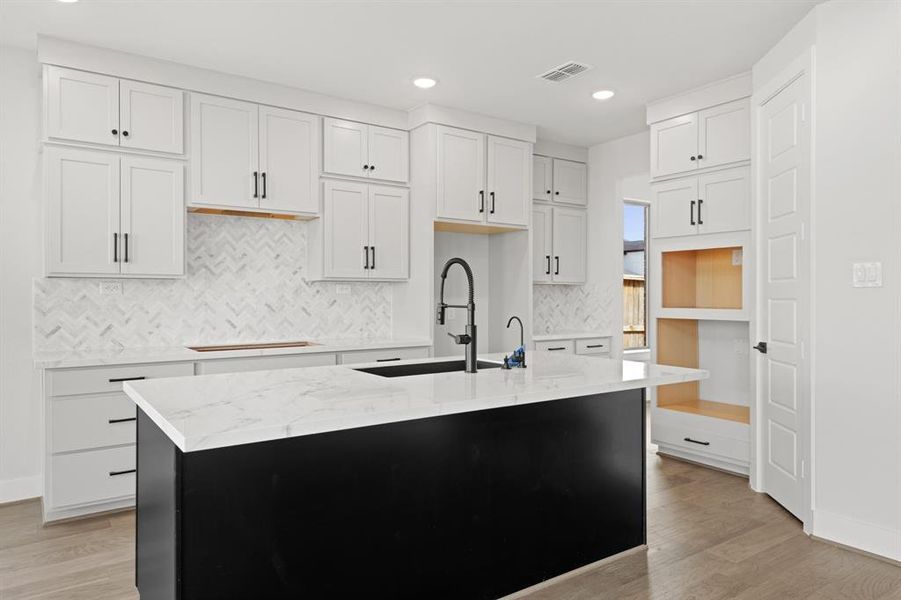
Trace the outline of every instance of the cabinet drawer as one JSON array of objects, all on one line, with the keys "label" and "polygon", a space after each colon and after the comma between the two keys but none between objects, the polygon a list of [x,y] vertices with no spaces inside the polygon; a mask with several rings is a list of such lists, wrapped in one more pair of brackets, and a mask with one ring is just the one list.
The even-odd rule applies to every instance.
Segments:
[{"label": "cabinet drawer", "polygon": [[111,392],[122,392],[122,381],[130,380],[187,376],[194,375],[194,367],[192,361],[183,363],[170,363],[135,365],[50,371],[48,396],[57,396]]},{"label": "cabinet drawer", "polygon": [[50,400],[51,436],[51,452],[55,453],[134,443],[136,408],[133,402],[124,394],[111,394],[54,398]]},{"label": "cabinet drawer", "polygon": [[256,357],[210,360],[198,362],[198,374],[202,375],[211,374],[283,369],[318,366],[328,366],[336,364],[336,355],[332,353],[325,353],[321,354],[310,354]]},{"label": "cabinet drawer", "polygon": [[340,355],[340,364],[356,364],[374,362],[392,362],[394,361],[429,357],[429,350],[426,346],[419,348],[401,348],[345,352]]},{"label": "cabinet drawer", "polygon": [[610,338],[597,338],[593,339],[575,340],[576,354],[586,355],[599,354],[609,354],[610,350]]},{"label": "cabinet drawer", "polygon": [[709,432],[702,429],[666,423],[652,422],[652,441],[688,451],[722,457],[745,463],[749,462],[749,445],[748,441],[729,437]]},{"label": "cabinet drawer", "polygon": [[134,495],[136,478],[134,471],[136,467],[136,455],[134,446],[88,451],[54,456],[51,460],[52,475],[51,480],[51,503],[53,507],[59,507],[110,500]]},{"label": "cabinet drawer", "polygon": [[556,340],[554,341],[544,341],[535,343],[536,350],[541,351],[547,351],[569,353],[574,353],[574,344],[573,340]]}]

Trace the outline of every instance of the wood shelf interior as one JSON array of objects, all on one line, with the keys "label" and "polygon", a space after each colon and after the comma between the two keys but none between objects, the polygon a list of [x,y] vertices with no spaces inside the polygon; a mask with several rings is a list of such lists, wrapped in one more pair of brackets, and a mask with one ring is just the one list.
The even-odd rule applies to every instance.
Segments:
[{"label": "wood shelf interior", "polygon": [[[748,424],[750,423],[750,410],[748,405],[702,399],[702,382],[694,381],[657,387],[657,404],[658,408],[683,412]],[[700,362],[699,321],[690,319],[657,319],[657,363],[688,368],[705,368]],[[739,370],[748,368],[746,362],[739,357],[734,366]],[[711,370],[711,378],[715,377],[715,373]],[[732,380],[731,373],[726,376]],[[713,351],[719,352],[720,348]]]},{"label": "wood shelf interior", "polygon": [[662,257],[662,306],[666,308],[689,308],[742,309],[742,281],[741,246],[709,249],[663,252]]}]

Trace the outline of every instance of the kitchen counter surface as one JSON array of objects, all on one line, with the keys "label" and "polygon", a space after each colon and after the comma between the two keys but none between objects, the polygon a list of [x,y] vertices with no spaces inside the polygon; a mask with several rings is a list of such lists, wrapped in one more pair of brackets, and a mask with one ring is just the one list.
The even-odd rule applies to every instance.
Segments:
[{"label": "kitchen counter surface", "polygon": [[131,364],[140,364],[164,362],[197,361],[214,359],[325,353],[383,349],[431,346],[430,340],[419,339],[373,339],[309,340],[314,345],[289,348],[246,349],[203,352],[194,351],[182,346],[112,349],[114,350],[83,350],[38,352],[33,355],[35,368],[44,369],[88,367]]},{"label": "kitchen counter surface", "polygon": [[609,337],[609,334],[587,331],[563,330],[546,334],[534,334],[532,338],[534,342],[540,342],[558,340],[566,340],[589,339]]},{"label": "kitchen counter surface", "polygon": [[[331,366],[235,373],[126,382],[124,391],[182,451],[189,452],[395,422],[704,379],[708,377],[707,371],[601,358],[530,351],[528,369],[484,369],[475,374],[459,372],[388,378],[354,370],[378,365]],[[453,360],[453,357],[396,361],[394,365]],[[489,360],[502,360],[501,354],[480,357]]]}]

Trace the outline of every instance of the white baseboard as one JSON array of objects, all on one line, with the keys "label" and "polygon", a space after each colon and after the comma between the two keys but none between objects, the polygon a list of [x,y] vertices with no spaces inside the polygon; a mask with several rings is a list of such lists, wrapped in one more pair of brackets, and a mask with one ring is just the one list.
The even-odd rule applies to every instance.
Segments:
[{"label": "white baseboard", "polygon": [[813,514],[813,536],[857,549],[896,561],[901,561],[901,531],[887,528],[850,518],[823,510],[815,510]]},{"label": "white baseboard", "polygon": [[14,479],[0,480],[0,504],[13,502],[42,496],[42,477],[39,475],[29,477]]}]

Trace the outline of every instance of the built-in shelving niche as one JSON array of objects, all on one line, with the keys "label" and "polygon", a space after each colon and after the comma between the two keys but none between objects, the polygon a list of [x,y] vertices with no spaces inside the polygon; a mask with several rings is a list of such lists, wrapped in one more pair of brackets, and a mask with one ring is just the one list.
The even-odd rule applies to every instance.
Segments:
[{"label": "built-in shelving niche", "polygon": [[693,250],[670,251],[662,253],[662,308],[735,309],[742,309],[742,247],[727,247]]},{"label": "built-in shelving niche", "polygon": [[683,412],[748,424],[750,420],[749,397],[750,382],[749,327],[748,322],[683,319],[657,319],[657,363],[690,368],[702,368],[710,371],[710,378],[702,381],[690,382],[659,387],[657,391],[657,408]]}]

